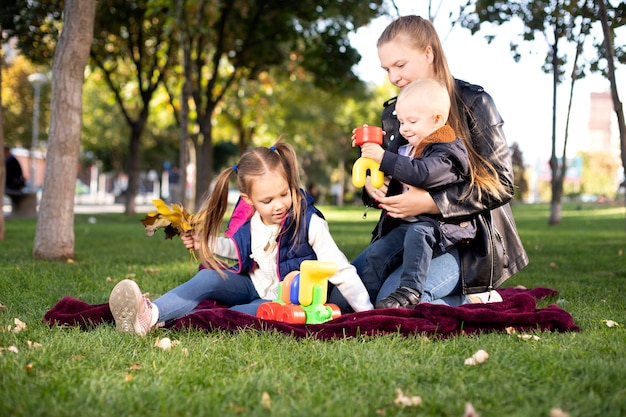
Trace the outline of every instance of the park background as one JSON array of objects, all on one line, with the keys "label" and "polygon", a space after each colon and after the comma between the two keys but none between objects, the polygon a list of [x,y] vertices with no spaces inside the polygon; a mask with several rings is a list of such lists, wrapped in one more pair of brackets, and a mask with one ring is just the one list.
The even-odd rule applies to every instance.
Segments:
[{"label": "park background", "polygon": [[[99,203],[93,213],[72,215],[70,226],[46,229],[48,237],[65,237],[66,230],[72,228],[71,255],[56,263],[33,257],[40,224],[60,224],[65,211],[50,219],[43,216],[54,207],[40,206],[39,218],[7,218],[6,237],[0,244],[0,415],[23,416],[186,415],[271,416],[341,416],[463,415],[465,404],[472,403],[480,416],[535,416],[609,417],[626,415],[624,311],[624,206],[621,202],[579,202],[563,204],[563,222],[556,227],[545,227],[549,204],[514,204],[512,208],[531,263],[507,282],[505,286],[549,287],[559,294],[536,303],[543,310],[554,304],[570,313],[581,332],[543,332],[537,328],[515,333],[497,332],[440,339],[417,334],[408,338],[400,335],[364,336],[325,342],[309,338],[301,340],[273,332],[175,331],[161,329],[143,339],[120,333],[112,325],[100,325],[85,331],[71,326],[49,326],[41,317],[67,294],[90,303],[105,303],[115,283],[131,277],[154,298],[187,279],[198,266],[179,242],[143,235],[141,204],[133,215],[100,213],[110,207]],[[395,92],[386,85],[361,88],[363,94],[349,97],[317,87],[308,73],[263,73],[263,80],[239,82],[215,117],[215,140],[223,165],[238,157],[236,120],[250,128],[243,136],[248,144],[270,144],[281,132],[299,148],[306,175],[326,188],[340,175],[339,161],[344,157],[346,173],[357,152],[346,143],[352,126],[379,119],[380,103]],[[84,110],[80,165],[82,172],[96,162],[99,173],[123,173],[130,134],[112,94],[105,89],[101,72],[88,70],[83,94]],[[3,74],[3,110],[21,115],[6,117],[7,142],[28,149],[32,134],[33,89],[27,78],[34,73],[48,74],[49,66],[27,62],[20,57]],[[143,176],[153,170],[159,178],[167,161],[176,162],[178,129],[171,115],[169,97],[160,89],[150,108],[152,113],[141,151]],[[364,217],[361,206],[323,207],[338,246],[352,259],[366,246],[377,216]],[[467,67],[483,67],[480,59],[454,64],[454,73],[482,84],[500,101],[515,84],[502,91],[489,78],[462,72]],[[42,85],[38,151],[46,151],[50,107],[50,84]],[[499,106],[508,125],[514,125],[513,116],[534,110],[538,103],[526,105],[520,101],[512,110]],[[481,348],[491,356],[482,366],[465,366],[463,361]],[[399,393],[424,400],[419,406],[403,407],[395,402]],[[128,81],[122,95],[130,103],[137,95],[137,85]],[[173,349],[164,352],[156,343],[167,337],[177,343]],[[548,85],[537,92],[547,104],[551,99]],[[89,0],[66,0],[66,4],[84,7]],[[524,119],[524,133],[539,120]],[[504,66],[510,57],[504,54],[495,64]],[[120,65],[119,73],[132,72],[130,66]],[[520,83],[533,70],[519,72]],[[545,44],[530,47],[540,55]],[[445,24],[445,15],[438,15],[436,24]],[[288,6],[312,3],[287,1]],[[500,56],[489,49],[483,56]],[[513,96],[526,97],[524,88]],[[519,129],[506,128],[510,137]],[[117,5],[141,3],[122,0]],[[60,247],[70,239],[53,242]],[[322,5],[349,3],[345,0]],[[473,40],[466,34],[464,44]],[[416,1],[410,7],[427,3]]]},{"label": "park background", "polygon": [[[311,77],[304,74],[283,79],[271,73],[261,74],[257,80],[241,82],[231,92],[242,100],[227,97],[214,116],[215,172],[234,161],[246,146],[267,145],[281,135],[296,145],[303,161],[305,181],[319,191],[321,204],[350,204],[358,201],[358,192],[349,183],[349,170],[358,153],[348,146],[351,128],[362,123],[376,124],[381,103],[395,94],[377,60],[375,41],[386,25],[397,15],[416,14],[431,18],[441,36],[452,73],[457,77],[482,86],[493,96],[504,121],[508,142],[519,149],[524,181],[518,200],[529,203],[549,201],[551,172],[549,167],[552,121],[551,75],[541,71],[549,44],[541,40],[521,43],[522,58],[516,63],[510,52],[510,42],[518,40],[524,25],[515,20],[502,25],[484,25],[473,35],[459,24],[459,11],[469,3],[465,1],[442,2],[399,0],[382,2],[387,12],[349,34],[349,41],[362,57],[353,70],[365,84],[366,94],[353,98],[329,94],[316,87]],[[611,201],[619,198],[618,190],[624,176],[620,160],[619,137],[607,79],[595,72],[579,80],[573,94],[567,154],[569,167],[565,181],[565,199],[577,201]],[[84,113],[80,167],[76,186],[76,204],[119,204],[124,202],[128,181],[128,146],[129,128],[103,78],[97,71],[88,69],[84,89]],[[40,191],[44,178],[50,99],[49,81],[33,88],[27,78],[35,73],[48,74],[49,68],[29,62],[15,48],[15,42],[6,42],[4,49],[6,66],[2,89],[5,124],[5,141],[13,146],[33,189]],[[158,196],[172,202],[198,197],[194,187],[197,168],[192,159],[184,169],[180,169],[179,134],[171,108],[172,100],[164,89],[158,89],[150,105],[150,117],[142,146],[137,202],[143,204]],[[558,88],[557,135],[557,155],[561,155],[569,85],[566,78]],[[618,63],[616,69],[617,86],[622,97],[626,95],[624,65]],[[139,110],[132,102],[135,88],[130,81],[122,92],[131,112]],[[623,45],[626,31],[621,27],[615,31],[614,45]],[[35,123],[33,91],[39,95],[41,111]],[[597,52],[587,42],[584,60],[590,60]],[[289,110],[294,101],[301,102],[308,99],[308,106]],[[316,146],[312,144],[335,141],[338,149],[330,145]],[[324,130],[330,123],[334,132],[326,137]],[[571,45],[566,45],[565,54],[572,54]],[[11,212],[5,198],[4,212]],[[31,161],[36,161],[36,169],[31,169]],[[185,203],[192,208],[193,200]]]}]

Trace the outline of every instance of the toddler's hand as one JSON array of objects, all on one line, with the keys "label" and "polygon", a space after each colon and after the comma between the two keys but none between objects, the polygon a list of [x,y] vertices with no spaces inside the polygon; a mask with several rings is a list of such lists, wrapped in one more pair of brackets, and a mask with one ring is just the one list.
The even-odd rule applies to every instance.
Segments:
[{"label": "toddler's hand", "polygon": [[361,146],[361,156],[371,159],[380,164],[382,160],[384,153],[383,149],[380,145],[373,143],[369,142],[365,143]]}]

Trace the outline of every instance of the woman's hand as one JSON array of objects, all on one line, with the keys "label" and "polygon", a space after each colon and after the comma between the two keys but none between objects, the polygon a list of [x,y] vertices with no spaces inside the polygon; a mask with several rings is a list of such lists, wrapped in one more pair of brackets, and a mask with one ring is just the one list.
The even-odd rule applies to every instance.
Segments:
[{"label": "woman's hand", "polygon": [[390,178],[385,176],[385,181],[383,185],[379,188],[375,188],[371,183],[371,177],[368,175],[366,178],[366,183],[364,187],[369,196],[378,201],[380,198],[378,197],[383,197],[386,195]]},{"label": "woman's hand", "polygon": [[186,248],[192,250],[199,250],[200,246],[200,239],[196,232],[192,230],[193,231],[188,231],[181,234],[181,239]]},{"label": "woman's hand", "polygon": [[403,218],[425,214],[439,214],[440,212],[430,194],[425,190],[415,187],[407,185],[408,190],[402,194],[393,196],[385,197],[386,190],[386,186],[383,194],[382,187],[373,194],[369,194],[379,203],[379,208],[385,209],[390,217],[399,218]]}]

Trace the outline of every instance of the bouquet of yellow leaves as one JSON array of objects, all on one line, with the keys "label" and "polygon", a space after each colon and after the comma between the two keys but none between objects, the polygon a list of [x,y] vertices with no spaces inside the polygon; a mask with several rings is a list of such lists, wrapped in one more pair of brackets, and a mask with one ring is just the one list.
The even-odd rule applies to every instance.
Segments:
[{"label": "bouquet of yellow leaves", "polygon": [[163,228],[165,233],[165,238],[170,239],[183,233],[192,230],[193,215],[189,214],[185,208],[181,204],[173,203],[169,206],[162,200],[156,199],[152,201],[158,211],[148,213],[141,221],[145,228],[147,236],[153,236],[157,230]]}]

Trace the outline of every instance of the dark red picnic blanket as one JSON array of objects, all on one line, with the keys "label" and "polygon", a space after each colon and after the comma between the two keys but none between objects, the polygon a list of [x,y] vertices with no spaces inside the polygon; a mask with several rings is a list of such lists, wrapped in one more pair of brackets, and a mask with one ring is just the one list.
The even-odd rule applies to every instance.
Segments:
[{"label": "dark red picnic blanket", "polygon": [[[520,332],[536,329],[562,332],[580,330],[570,314],[555,304],[537,309],[536,300],[556,296],[558,291],[542,287],[531,289],[504,288],[499,290],[504,302],[486,304],[470,304],[457,307],[427,304],[420,304],[414,309],[383,309],[347,314],[324,324],[294,324],[262,320],[253,316],[231,310],[212,301],[203,301],[194,313],[170,323],[165,327],[182,329],[190,326],[207,330],[222,330],[235,331],[247,328],[261,330],[273,329],[295,337],[314,337],[320,339],[332,339],[362,335],[401,334],[406,336],[416,334],[440,337],[484,332],[503,331],[510,326]],[[66,295],[45,315],[43,321],[51,325],[71,325],[87,329],[102,323],[114,323],[108,304],[97,304],[91,305]]]}]

